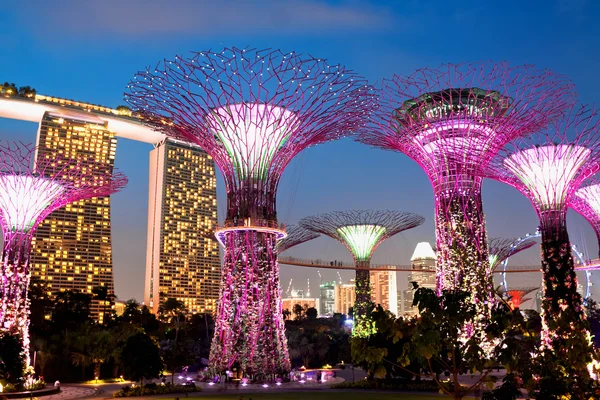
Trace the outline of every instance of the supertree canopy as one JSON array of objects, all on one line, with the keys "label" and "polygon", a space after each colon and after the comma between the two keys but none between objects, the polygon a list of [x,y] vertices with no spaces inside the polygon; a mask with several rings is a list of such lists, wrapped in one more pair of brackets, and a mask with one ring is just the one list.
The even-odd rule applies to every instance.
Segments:
[{"label": "supertree canopy", "polygon": [[128,181],[125,176],[117,172],[110,175],[90,175],[86,164],[77,159],[61,159],[48,155],[33,166],[36,150],[32,145],[10,144],[0,145],[0,223],[2,227],[4,242],[2,257],[2,285],[0,285],[0,328],[22,336],[23,347],[28,360],[29,348],[29,303],[27,294],[30,278],[29,260],[31,243],[37,226],[52,212],[68,204],[93,197],[107,196],[124,187]]},{"label": "supertree canopy", "polygon": [[570,203],[570,207],[585,218],[589,222],[597,236],[599,247],[599,253],[600,251],[600,183],[594,181],[577,190]]},{"label": "supertree canopy", "polygon": [[[597,111],[583,107],[570,109],[564,116],[547,128],[528,138],[518,140],[506,147],[489,167],[488,176],[512,185],[524,194],[531,202],[538,215],[540,222],[543,287],[542,315],[544,348],[564,363],[571,376],[587,376],[587,363],[592,359],[581,295],[577,291],[577,281],[566,222],[567,210],[582,182],[600,170],[600,120]],[[572,351],[576,347],[584,352]]]},{"label": "supertree canopy", "polygon": [[219,372],[238,365],[244,372],[270,374],[287,371],[290,367],[281,309],[280,286],[275,243],[286,235],[277,223],[276,208],[276,190],[283,170],[293,157],[307,147],[351,134],[363,125],[374,105],[374,94],[361,77],[339,65],[331,65],[323,59],[275,50],[225,49],[221,52],[205,51],[163,62],[156,67],[137,74],[130,84],[126,99],[148,124],[170,136],[197,144],[213,157],[224,177],[227,194],[227,211],[225,225],[215,233],[225,249],[215,331],[209,363]]},{"label": "supertree canopy", "polygon": [[278,254],[283,252],[295,246],[314,239],[320,236],[320,234],[309,230],[305,229],[298,225],[288,225],[286,232],[287,236],[277,242],[276,247]]},{"label": "supertree canopy", "polygon": [[503,291],[508,295],[510,307],[513,309],[517,309],[520,308],[521,304],[532,299],[531,298],[524,297],[540,289],[537,287],[524,287],[522,288],[513,288]]},{"label": "supertree canopy", "polygon": [[492,271],[496,270],[503,262],[514,255],[535,245],[537,240],[531,239],[501,238],[490,238],[488,242],[490,267]]},{"label": "supertree canopy", "polygon": [[353,332],[353,336],[369,336],[372,332],[371,325],[365,318],[371,303],[370,274],[369,270],[371,257],[375,249],[386,239],[400,232],[420,225],[424,222],[424,218],[418,215],[399,211],[359,210],[348,210],[328,213],[302,219],[299,224],[304,228],[327,235],[341,242],[352,252],[356,267],[356,297],[354,309],[355,322]]},{"label": "supertree canopy", "polygon": [[488,256],[488,249],[481,196],[482,179],[478,172],[487,165],[503,146],[515,138],[528,134],[545,125],[573,101],[573,84],[548,70],[538,70],[531,66],[511,67],[504,63],[472,63],[474,64],[443,65],[437,69],[421,69],[406,77],[396,76],[383,82],[380,92],[380,107],[374,112],[371,125],[358,135],[358,141],[385,149],[403,152],[419,164],[427,174],[433,186],[436,207],[437,279],[438,292],[444,289],[463,289],[472,293],[472,300],[485,309],[493,295],[493,286]]}]

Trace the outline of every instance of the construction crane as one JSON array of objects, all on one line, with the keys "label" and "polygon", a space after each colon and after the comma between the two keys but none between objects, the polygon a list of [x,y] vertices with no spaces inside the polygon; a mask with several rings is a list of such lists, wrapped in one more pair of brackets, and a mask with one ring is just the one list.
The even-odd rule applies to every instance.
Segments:
[{"label": "construction crane", "polygon": [[291,278],[288,285],[286,292],[286,296],[289,296],[292,285],[293,278]]},{"label": "construction crane", "polygon": [[310,280],[311,279],[307,278],[307,293],[306,297],[310,297]]},{"label": "construction crane", "polygon": [[342,279],[339,271],[337,271],[337,273],[339,280],[339,284],[342,284]]}]

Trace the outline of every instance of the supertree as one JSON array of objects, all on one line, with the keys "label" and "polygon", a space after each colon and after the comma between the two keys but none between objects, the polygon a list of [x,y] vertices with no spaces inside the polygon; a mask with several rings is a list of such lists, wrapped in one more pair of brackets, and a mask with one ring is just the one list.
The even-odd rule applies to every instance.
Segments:
[{"label": "supertree", "polygon": [[290,365],[282,315],[279,275],[275,246],[277,240],[285,237],[285,230],[277,224],[276,205],[276,192],[282,172],[293,157],[307,147],[348,135],[363,125],[374,104],[372,91],[361,77],[339,65],[331,65],[325,60],[277,50],[225,49],[219,52],[206,51],[160,63],[157,67],[138,73],[130,84],[126,99],[148,124],[170,136],[197,144],[213,157],[224,177],[227,195],[226,221],[216,234],[225,251],[215,330],[209,364],[218,372],[238,366],[245,372],[271,374],[290,370]]},{"label": "supertree", "polygon": [[488,239],[489,261],[491,270],[494,271],[506,260],[516,254],[533,246],[537,243],[534,239],[501,238],[497,237]]},{"label": "supertree", "polygon": [[482,209],[480,169],[485,168],[502,147],[515,138],[532,132],[545,125],[573,101],[573,84],[548,70],[538,70],[531,66],[511,67],[505,63],[446,64],[436,69],[420,69],[408,77],[396,76],[383,82],[379,91],[380,103],[367,129],[361,130],[357,138],[361,142],[385,149],[403,152],[419,164],[430,178],[435,198],[435,221],[437,252],[437,292],[444,290],[462,289],[472,293],[471,298],[486,314],[493,295],[493,285],[489,263],[484,216]]},{"label": "supertree", "polygon": [[521,304],[526,301],[531,300],[531,298],[526,298],[526,296],[540,289],[537,287],[524,287],[522,288],[513,288],[506,290],[502,290],[501,293],[506,293],[509,297],[509,302],[510,306],[513,310],[520,308]]},{"label": "supertree", "polygon": [[587,220],[592,227],[597,237],[599,248],[599,257],[600,255],[600,183],[594,180],[577,190],[570,203],[569,206]]},{"label": "supertree", "polygon": [[0,145],[0,223],[2,228],[4,243],[2,258],[2,269],[0,291],[0,325],[1,329],[20,335],[22,339],[24,352],[29,361],[29,301],[27,296],[30,279],[30,269],[29,262],[32,239],[39,224],[52,212],[64,206],[80,200],[96,197],[107,196],[123,188],[127,182],[126,177],[119,172],[103,175],[89,173],[88,163],[78,159],[59,158],[49,155],[34,163],[37,150],[34,146],[12,143]]},{"label": "supertree", "polygon": [[370,278],[369,270],[371,257],[376,248],[386,239],[400,232],[420,225],[424,222],[424,218],[416,214],[398,211],[376,210],[348,210],[328,213],[310,217],[306,217],[300,220],[300,226],[309,230],[327,235],[343,243],[352,253],[356,268],[356,297],[354,309],[354,321],[353,336],[364,337],[369,336],[372,332],[369,322],[364,318],[367,314],[371,301]]},{"label": "supertree", "polygon": [[289,225],[286,230],[287,236],[277,242],[276,247],[277,253],[279,254],[295,246],[314,239],[320,236],[320,234],[309,230],[305,229],[298,225]]},{"label": "supertree", "polygon": [[532,136],[515,141],[503,149],[495,161],[490,164],[486,175],[511,185],[524,194],[531,202],[539,218],[541,238],[541,263],[543,278],[542,323],[542,350],[561,362],[572,377],[587,376],[587,364],[591,359],[591,349],[581,296],[577,291],[577,281],[565,217],[569,206],[582,182],[600,170],[600,119],[596,110],[573,107],[554,123]]}]

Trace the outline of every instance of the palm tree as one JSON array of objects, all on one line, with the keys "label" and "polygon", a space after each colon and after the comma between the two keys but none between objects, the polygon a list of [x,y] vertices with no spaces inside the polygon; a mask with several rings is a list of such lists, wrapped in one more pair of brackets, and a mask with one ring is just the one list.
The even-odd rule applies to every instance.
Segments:
[{"label": "palm tree", "polygon": [[137,300],[132,298],[132,299],[127,300],[122,317],[126,320],[130,322],[130,323],[135,320],[137,316],[141,316],[141,313],[139,308],[140,304]]},{"label": "palm tree", "polygon": [[[82,369],[82,380],[85,379],[85,368],[92,364],[92,358],[90,354],[90,337],[89,332],[81,332],[76,338],[73,343],[73,347],[71,353],[71,360],[75,366],[80,366]],[[86,328],[85,331],[89,331]]]},{"label": "palm tree", "polygon": [[175,320],[175,327],[176,333],[175,338],[175,342],[177,342],[178,334],[180,328],[181,316],[183,315],[185,320],[185,315],[187,312],[187,308],[183,302],[174,298],[168,298],[159,306],[159,315],[166,321],[171,323]]},{"label": "palm tree", "polygon": [[91,361],[94,366],[94,378],[99,380],[100,376],[101,365],[111,357],[114,347],[112,337],[108,331],[102,330],[93,333],[90,339],[91,347],[89,354],[91,358]]}]

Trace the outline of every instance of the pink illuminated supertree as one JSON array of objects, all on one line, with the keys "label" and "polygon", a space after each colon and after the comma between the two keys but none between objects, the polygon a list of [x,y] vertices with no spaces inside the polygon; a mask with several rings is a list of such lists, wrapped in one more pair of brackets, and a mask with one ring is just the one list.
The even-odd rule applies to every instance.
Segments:
[{"label": "pink illuminated supertree", "polygon": [[49,155],[35,163],[36,147],[20,144],[0,145],[0,223],[2,227],[4,242],[0,291],[0,329],[20,335],[23,341],[23,347],[28,361],[29,349],[29,302],[27,294],[30,280],[29,259],[32,239],[39,224],[52,212],[68,204],[93,197],[107,196],[123,188],[127,182],[126,177],[118,172],[111,174],[101,175],[89,173],[89,164],[77,159],[56,158]]},{"label": "pink illuminated supertree", "polygon": [[489,309],[489,302],[493,297],[493,285],[489,263],[485,222],[482,207],[480,170],[485,168],[502,147],[515,138],[528,134],[544,126],[573,101],[573,85],[565,79],[547,70],[538,70],[531,66],[510,67],[505,63],[475,63],[457,65],[447,64],[435,69],[421,69],[407,77],[397,76],[383,81],[380,93],[380,106],[374,114],[373,123],[359,134],[358,141],[385,149],[403,152],[419,164],[427,174],[432,184],[435,200],[435,218],[437,253],[437,291],[461,289],[472,293],[471,301],[478,304],[482,312]]},{"label": "pink illuminated supertree", "polygon": [[585,218],[592,227],[598,239],[599,251],[599,257],[600,255],[600,182],[596,181],[592,181],[584,186],[577,190],[569,205],[574,210]]},{"label": "pink illuminated supertree", "polygon": [[591,346],[581,296],[577,291],[577,281],[566,222],[567,210],[582,182],[600,170],[600,119],[597,111],[582,107],[569,109],[565,115],[545,129],[530,137],[518,140],[508,145],[490,165],[486,175],[511,185],[524,194],[531,202],[540,220],[541,246],[541,263],[543,276],[542,331],[543,349],[565,367],[571,377],[587,376],[587,365],[591,360]]},{"label": "pink illuminated supertree", "polygon": [[293,247],[306,242],[314,239],[320,236],[320,234],[309,230],[305,229],[298,225],[288,225],[286,231],[286,237],[278,241],[276,245],[276,249],[279,254]]},{"label": "pink illuminated supertree", "polygon": [[218,52],[208,51],[196,53],[187,58],[179,57],[137,74],[125,98],[152,126],[170,136],[197,144],[213,157],[224,177],[227,194],[227,211],[225,225],[215,233],[225,250],[215,332],[211,349],[210,365],[216,372],[239,366],[243,372],[271,374],[287,371],[290,366],[281,308],[279,273],[277,262],[276,241],[286,236],[277,222],[276,207],[276,192],[282,172],[293,157],[307,147],[350,134],[362,126],[374,105],[373,93],[362,78],[338,65],[331,65],[322,59],[274,50],[261,51],[232,48]]},{"label": "pink illuminated supertree", "polygon": [[396,234],[420,225],[424,222],[424,218],[416,214],[398,211],[362,210],[348,210],[328,213],[301,219],[299,223],[301,227],[329,236],[341,242],[351,251],[354,258],[356,269],[356,296],[354,308],[354,319],[353,336],[364,337],[374,334],[372,324],[365,318],[371,304],[370,274],[369,270],[371,257],[376,248],[386,239]]}]

